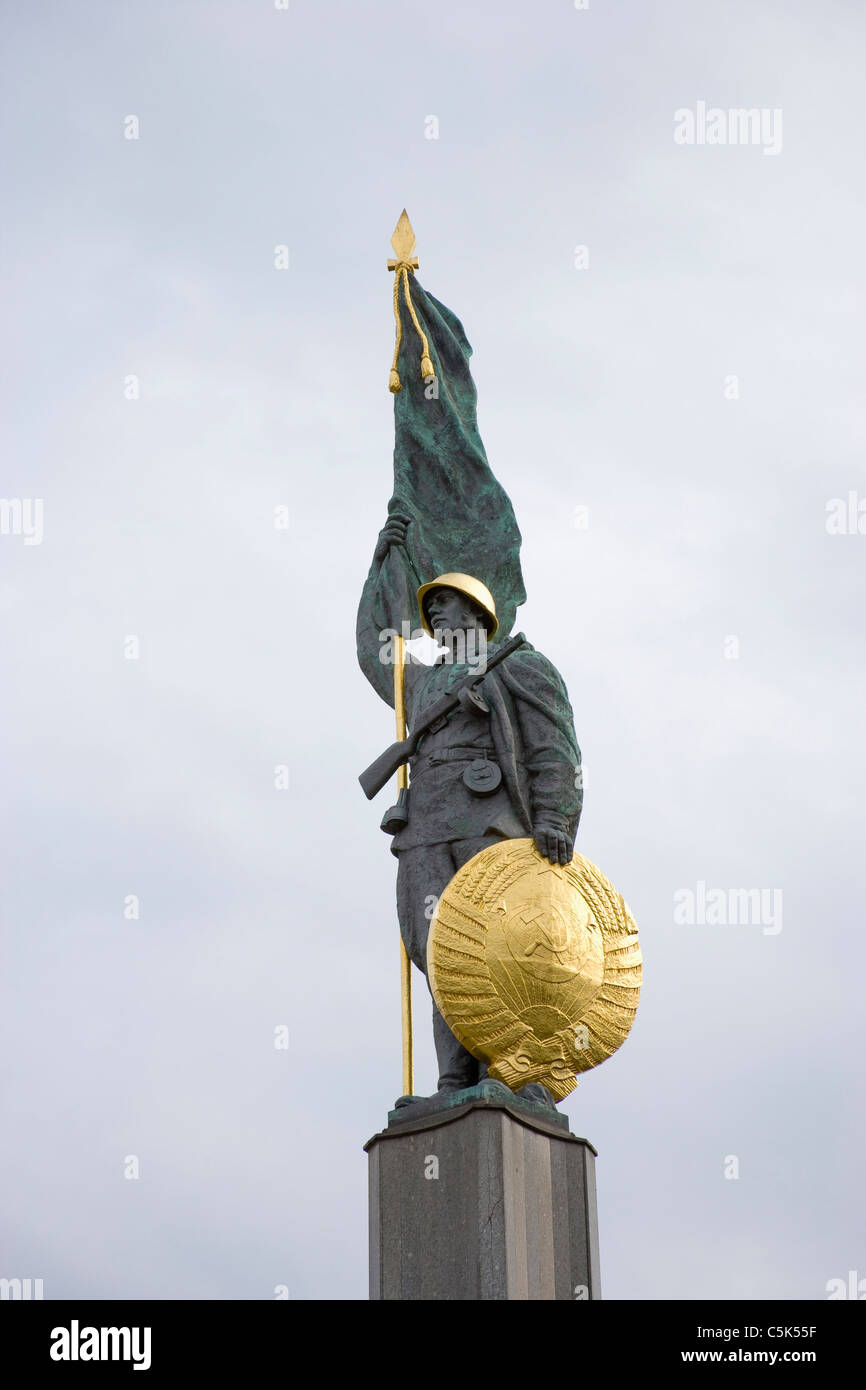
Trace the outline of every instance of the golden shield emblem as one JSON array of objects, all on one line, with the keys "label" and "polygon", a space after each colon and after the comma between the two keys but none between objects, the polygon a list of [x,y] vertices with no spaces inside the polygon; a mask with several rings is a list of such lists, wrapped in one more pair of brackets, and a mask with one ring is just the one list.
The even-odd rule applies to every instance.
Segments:
[{"label": "golden shield emblem", "polygon": [[636,1015],[642,970],[636,925],[622,896],[592,862],[576,853],[568,866],[552,865],[539,854],[531,838],[506,840],[484,849],[455,874],[440,898],[430,929],[427,948],[428,978],[436,1005],[462,1045],[488,1065],[490,1076],[515,1090],[531,1082],[542,1082],[559,1101],[576,1087],[576,1075],[604,1061],[622,1044]]}]

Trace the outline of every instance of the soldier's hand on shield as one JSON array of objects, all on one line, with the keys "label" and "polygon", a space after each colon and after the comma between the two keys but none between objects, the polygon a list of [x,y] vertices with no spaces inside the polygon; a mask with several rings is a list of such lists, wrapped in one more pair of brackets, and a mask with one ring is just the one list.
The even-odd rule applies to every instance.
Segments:
[{"label": "soldier's hand on shield", "polygon": [[374,555],[375,562],[383,562],[391,546],[397,544],[405,544],[408,526],[411,520],[408,516],[395,513],[389,516],[385,525],[379,534]]},{"label": "soldier's hand on shield", "polygon": [[553,864],[566,865],[571,862],[573,851],[573,839],[563,832],[544,824],[534,826],[534,840],[539,853]]}]

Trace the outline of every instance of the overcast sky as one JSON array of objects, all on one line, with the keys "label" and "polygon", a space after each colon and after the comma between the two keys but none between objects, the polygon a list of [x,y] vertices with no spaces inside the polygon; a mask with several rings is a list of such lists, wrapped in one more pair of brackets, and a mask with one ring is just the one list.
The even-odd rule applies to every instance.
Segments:
[{"label": "overcast sky", "polygon": [[[573,1130],[596,1145],[603,1294],[620,1298],[825,1298],[828,1280],[866,1273],[863,1203],[864,536],[855,531],[864,470],[863,72],[866,16],[856,0],[707,0],[411,4],[333,0],[167,0],[3,6],[3,498],[42,500],[42,530],[27,536],[9,508],[0,540],[4,759],[2,1277],[43,1278],[45,1297],[237,1298],[366,1298],[366,1142],[401,1091],[395,861],[356,776],[391,737],[392,718],[355,665],[354,611],[392,485],[390,234],[404,204],[417,231],[422,284],[461,317],[473,346],[482,438],[521,524],[528,601],[517,623],[565,676],[588,775],[578,846],[624,893],[641,930],[645,986],[632,1036],[563,1103]],[[678,144],[676,114],[743,108],[763,109],[773,141]],[[765,889],[774,914],[723,926],[701,919],[699,890]],[[416,975],[418,1091],[436,1087],[426,988]],[[854,531],[828,532],[828,505],[853,493]],[[685,892],[695,895],[691,926],[674,921]]]}]

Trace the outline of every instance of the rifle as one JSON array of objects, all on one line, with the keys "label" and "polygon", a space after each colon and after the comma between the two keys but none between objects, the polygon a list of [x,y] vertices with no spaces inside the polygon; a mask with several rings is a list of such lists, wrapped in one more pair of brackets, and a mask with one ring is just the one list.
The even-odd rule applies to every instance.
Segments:
[{"label": "rifle", "polygon": [[485,670],[481,675],[471,674],[453,690],[436,701],[415,725],[408,737],[394,743],[379,756],[358,778],[367,799],[371,799],[381,790],[394,774],[415,753],[420,737],[459,706],[484,712],[489,711],[477,687],[488,671],[505,659],[526,642],[524,634],[518,633],[493,653],[487,660]]}]

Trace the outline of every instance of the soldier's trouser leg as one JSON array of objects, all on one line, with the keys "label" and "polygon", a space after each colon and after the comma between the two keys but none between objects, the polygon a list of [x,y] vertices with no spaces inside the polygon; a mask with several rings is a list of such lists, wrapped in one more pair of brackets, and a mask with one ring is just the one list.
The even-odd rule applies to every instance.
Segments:
[{"label": "soldier's trouser leg", "polygon": [[[401,933],[410,960],[426,975],[426,946],[430,923],[439,897],[456,871],[481,849],[500,840],[500,836],[493,835],[470,840],[402,850],[398,856],[397,901]],[[487,1072],[487,1068],[469,1053],[453,1034],[433,1003],[433,1028],[439,1073],[438,1090],[453,1090],[475,1085]]]}]

